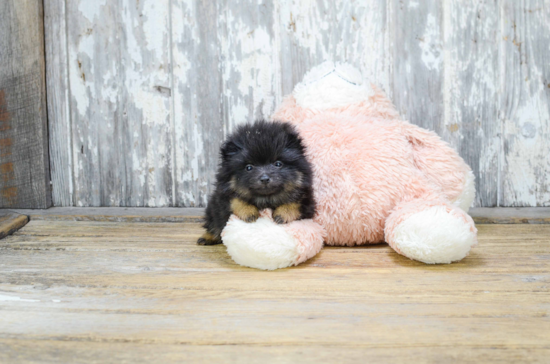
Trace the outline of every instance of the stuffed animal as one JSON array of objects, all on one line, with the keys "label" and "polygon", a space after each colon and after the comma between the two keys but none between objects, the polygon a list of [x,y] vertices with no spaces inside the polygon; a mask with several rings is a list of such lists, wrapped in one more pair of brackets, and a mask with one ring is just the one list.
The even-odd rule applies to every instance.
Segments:
[{"label": "stuffed animal", "polygon": [[415,260],[430,264],[449,263],[463,259],[477,242],[477,229],[467,212],[475,196],[474,177],[470,169],[456,152],[434,133],[401,120],[394,106],[376,86],[364,82],[360,72],[350,65],[327,62],[312,69],[272,116],[272,120],[286,121],[295,124],[306,146],[307,156],[313,167],[313,185],[317,211],[313,220],[300,220],[285,224],[276,224],[271,218],[271,210],[261,211],[261,217],[254,223],[243,222],[235,216],[231,217],[222,234],[222,239],[235,263],[250,267],[270,270],[299,264],[316,255],[324,244],[336,246],[353,246],[386,242],[398,253]]}]

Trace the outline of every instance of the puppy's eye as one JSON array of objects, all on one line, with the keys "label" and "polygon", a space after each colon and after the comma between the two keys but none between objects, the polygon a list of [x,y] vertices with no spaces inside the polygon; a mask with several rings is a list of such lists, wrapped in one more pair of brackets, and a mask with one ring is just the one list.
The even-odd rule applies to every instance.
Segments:
[{"label": "puppy's eye", "polygon": [[251,165],[247,165],[245,168],[246,171],[251,171],[254,167]]},{"label": "puppy's eye", "polygon": [[276,161],[274,164],[275,167],[279,168],[283,166],[283,163],[279,161]]}]

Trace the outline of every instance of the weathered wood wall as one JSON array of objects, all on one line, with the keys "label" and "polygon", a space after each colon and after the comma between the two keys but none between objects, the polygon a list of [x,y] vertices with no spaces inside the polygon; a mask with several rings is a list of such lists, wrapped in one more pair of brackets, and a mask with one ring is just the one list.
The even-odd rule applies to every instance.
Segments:
[{"label": "weathered wood wall", "polygon": [[388,93],[404,117],[439,134],[457,148],[477,175],[477,206],[550,206],[550,0],[475,0],[423,1],[377,0],[368,1],[198,0],[45,0],[49,109],[54,204],[60,206],[204,206],[213,179],[219,143],[234,126],[253,118],[268,116],[308,69],[326,60],[350,62]]},{"label": "weathered wood wall", "polygon": [[46,107],[45,67],[43,13],[42,0],[0,0],[0,208],[45,208],[51,206],[51,196],[48,151],[48,133]]}]

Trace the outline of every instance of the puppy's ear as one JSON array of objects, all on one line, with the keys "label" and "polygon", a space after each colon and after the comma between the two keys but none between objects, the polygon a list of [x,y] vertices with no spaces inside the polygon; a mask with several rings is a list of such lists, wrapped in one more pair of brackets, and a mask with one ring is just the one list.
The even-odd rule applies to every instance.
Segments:
[{"label": "puppy's ear", "polygon": [[226,141],[222,146],[221,150],[221,154],[223,159],[226,160],[230,159],[233,156],[239,153],[242,149],[239,145],[232,141]]},{"label": "puppy's ear", "polygon": [[289,127],[291,128],[287,128],[287,130],[286,143],[285,148],[294,149],[302,149],[301,140],[301,139],[296,131],[293,127]]}]

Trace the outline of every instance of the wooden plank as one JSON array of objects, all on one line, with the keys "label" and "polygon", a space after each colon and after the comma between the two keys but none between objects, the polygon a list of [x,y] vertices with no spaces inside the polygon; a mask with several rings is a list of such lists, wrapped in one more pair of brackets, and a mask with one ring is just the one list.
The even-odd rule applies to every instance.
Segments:
[{"label": "wooden plank", "polygon": [[0,211],[0,239],[1,239],[13,233],[18,230],[22,227],[27,224],[28,220],[27,216],[11,212],[6,212]]},{"label": "wooden plank", "polygon": [[237,125],[257,119],[268,119],[282,99],[281,88],[280,53],[279,40],[280,36],[279,11],[279,3],[271,1],[260,2],[252,0],[242,1],[222,0],[218,2],[219,31],[218,36],[221,47],[220,52],[220,66],[222,70],[222,111],[225,133],[231,132]]},{"label": "wooden plank", "polygon": [[500,2],[501,26],[501,67],[500,104],[503,139],[502,184],[500,200],[504,206],[550,206],[550,121],[550,54],[550,6],[547,0],[530,0],[518,1],[508,0]]},{"label": "wooden plank", "polygon": [[405,2],[397,0],[390,0],[389,5],[389,35],[392,52],[391,58],[392,66],[392,72],[390,86],[393,101],[401,115],[412,123],[433,131],[441,135],[443,127],[440,123],[444,116],[444,98],[443,79],[444,75],[443,44],[443,3],[435,0],[425,1]]},{"label": "wooden plank", "polygon": [[175,124],[175,174],[177,178],[175,188],[175,205],[188,207],[205,206],[213,181],[218,162],[219,147],[223,139],[224,127],[221,111],[222,95],[223,91],[220,67],[220,44],[218,32],[218,15],[216,2],[195,0],[190,1],[172,0],[171,16],[172,28],[172,50],[174,62],[173,76],[174,80],[174,113],[177,117]]},{"label": "wooden plank", "polygon": [[74,187],[74,203],[78,206],[168,206],[172,203],[173,159],[171,109],[171,75],[169,1],[142,0],[138,2],[127,0],[116,2],[99,1],[91,2],[82,0],[67,2],[68,32],[68,64],[71,92],[71,107]]},{"label": "wooden plank", "polygon": [[470,166],[476,178],[476,206],[498,206],[499,172],[499,160],[501,151],[500,126],[498,122],[499,72],[499,45],[498,40],[500,32],[499,11],[497,2],[481,2],[474,0],[455,0],[444,3],[443,9],[444,45],[443,49],[444,69],[443,76],[444,100],[444,117],[437,122],[442,123],[439,127],[440,135],[455,148]]},{"label": "wooden plank", "polygon": [[420,361],[461,359],[474,362],[497,360],[508,362],[544,360],[550,350],[549,289],[550,225],[479,225],[480,244],[469,257],[457,264],[429,266],[403,258],[381,244],[364,248],[326,248],[314,259],[298,267],[267,272],[237,266],[230,260],[223,246],[201,247],[193,243],[202,231],[197,224],[157,224],[55,221],[33,221],[0,243],[3,259],[0,267],[0,341],[1,361],[41,359],[55,361],[75,355],[83,362],[106,358],[140,362],[155,354],[164,362],[223,357],[242,361],[250,354],[260,362],[268,362],[276,355],[278,361],[322,360],[338,356],[344,362],[367,357],[393,362],[410,361],[410,354]]},{"label": "wooden plank", "polygon": [[304,364],[336,361],[343,364],[365,362],[402,364],[410,362],[412,357],[416,363],[458,362],[463,363],[498,363],[515,362],[544,363],[550,354],[550,350],[530,347],[500,348],[473,346],[468,348],[460,347],[414,348],[398,346],[390,348],[369,348],[304,345],[288,346],[200,345],[160,345],[125,343],[106,343],[85,341],[81,342],[68,341],[0,339],[0,360],[7,363],[16,362],[33,362],[50,363],[69,362],[77,364],[93,362],[110,363],[119,363],[123,362],[142,363],[160,362],[165,363],[179,363],[183,362],[202,363],[222,362],[227,363],[304,363]]},{"label": "wooden plank", "polygon": [[72,206],[74,194],[73,181],[73,149],[70,113],[70,87],[68,73],[67,30],[65,0],[44,0],[44,23],[46,63],[47,95],[50,158],[51,160],[52,202],[54,206]]},{"label": "wooden plank", "polygon": [[45,81],[43,15],[42,0],[24,0],[20,1],[8,0],[0,3],[0,88],[0,207],[23,208],[48,208],[51,204],[48,150]]}]

